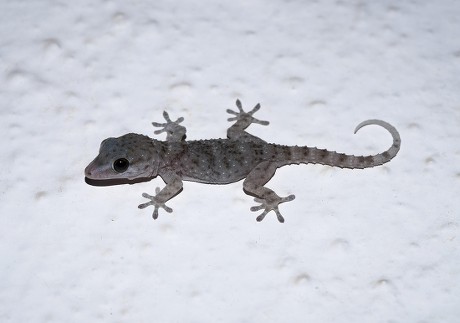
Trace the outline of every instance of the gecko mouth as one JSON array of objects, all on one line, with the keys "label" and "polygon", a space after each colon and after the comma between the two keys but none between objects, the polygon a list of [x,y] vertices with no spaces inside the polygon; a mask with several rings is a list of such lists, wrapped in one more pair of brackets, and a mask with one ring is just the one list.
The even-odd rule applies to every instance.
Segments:
[{"label": "gecko mouth", "polygon": [[[152,178],[149,173],[139,174],[135,177],[131,178],[129,176],[115,173],[113,169],[109,166],[103,167],[94,159],[85,169],[84,173],[85,177],[85,182],[90,185],[95,186],[108,186],[126,184],[133,184],[137,183],[150,181]],[[119,177],[115,177],[118,175]]]}]

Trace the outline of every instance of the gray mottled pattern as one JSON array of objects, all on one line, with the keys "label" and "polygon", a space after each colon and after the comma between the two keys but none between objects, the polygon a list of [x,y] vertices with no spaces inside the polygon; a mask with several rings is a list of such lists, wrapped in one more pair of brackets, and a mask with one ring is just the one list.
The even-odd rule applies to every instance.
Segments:
[{"label": "gray mottled pattern", "polygon": [[154,196],[144,193],[144,197],[151,201],[139,205],[139,209],[154,205],[153,219],[157,219],[160,207],[169,213],[173,210],[164,204],[181,190],[183,180],[213,184],[226,184],[244,179],[243,186],[246,193],[253,196],[260,205],[250,208],[254,211],[263,210],[256,220],[261,221],[269,211],[274,211],[279,221],[285,222],[278,208],[278,204],[293,200],[295,196],[280,197],[273,191],[264,186],[274,174],[277,168],[291,164],[320,164],[344,168],[359,169],[373,167],[384,164],[395,157],[400,148],[401,140],[398,132],[392,125],[380,120],[367,120],[357,126],[355,132],[367,125],[379,125],[389,131],[393,138],[393,145],[387,150],[374,156],[355,156],[313,147],[284,146],[268,143],[244,131],[252,123],[268,125],[268,121],[261,121],[252,116],[260,108],[260,104],[248,113],[244,111],[239,100],[236,101],[238,111],[226,110],[233,115],[228,121],[236,121],[227,131],[227,139],[218,139],[191,141],[185,141],[186,128],[180,125],[184,118],[172,121],[167,113],[163,113],[166,123],[153,123],[154,126],[162,128],[155,134],[166,132],[167,140],[162,142],[142,135],[130,133],[118,138],[108,138],[101,143],[99,154],[85,169],[85,177],[95,180],[153,178],[160,175],[167,185],[162,189],[157,188]]}]

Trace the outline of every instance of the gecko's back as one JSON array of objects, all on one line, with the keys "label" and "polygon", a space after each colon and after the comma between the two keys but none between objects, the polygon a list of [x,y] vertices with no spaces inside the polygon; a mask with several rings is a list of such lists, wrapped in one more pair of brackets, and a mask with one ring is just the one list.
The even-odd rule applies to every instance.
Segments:
[{"label": "gecko's back", "polygon": [[182,146],[180,156],[171,158],[166,157],[165,160],[171,160],[169,164],[169,169],[180,170],[183,180],[214,184],[225,184],[238,181],[246,177],[253,168],[259,163],[265,159],[265,151],[269,148],[267,144],[260,143],[244,140],[220,139],[189,141],[186,145]]}]

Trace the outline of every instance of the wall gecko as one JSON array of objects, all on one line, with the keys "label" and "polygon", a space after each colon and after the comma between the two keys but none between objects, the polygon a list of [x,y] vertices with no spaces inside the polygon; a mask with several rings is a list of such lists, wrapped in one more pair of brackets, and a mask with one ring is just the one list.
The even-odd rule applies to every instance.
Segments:
[{"label": "wall gecko", "polygon": [[401,141],[398,131],[391,125],[381,120],[367,120],[356,126],[355,133],[361,128],[368,125],[378,125],[389,131],[393,139],[393,144],[388,150],[373,156],[356,156],[305,146],[285,146],[268,143],[261,139],[248,133],[244,130],[252,124],[268,125],[270,122],[258,120],[252,116],[261,108],[259,103],[250,111],[245,113],[239,100],[236,103],[238,111],[226,110],[233,116],[227,121],[237,121],[227,129],[227,139],[220,139],[185,141],[186,128],[179,124],[184,120],[182,117],[173,122],[166,111],[162,113],[167,123],[152,122],[153,126],[162,128],[154,134],[167,133],[166,141],[160,141],[144,135],[130,133],[117,138],[108,138],[102,141],[98,155],[85,169],[85,178],[98,181],[118,179],[131,180],[142,179],[151,180],[159,175],[167,185],[162,189],[157,187],[154,196],[145,193],[141,195],[151,201],[139,205],[140,209],[153,205],[153,219],[157,219],[160,207],[170,214],[173,210],[164,204],[181,191],[183,186],[183,180],[211,184],[227,184],[244,179],[243,186],[245,193],[252,196],[259,205],[250,208],[251,211],[263,210],[256,220],[261,222],[270,211],[274,211],[279,222],[285,222],[278,208],[279,204],[293,200],[295,196],[280,197],[272,190],[264,186],[274,174],[277,168],[291,164],[319,164],[344,168],[370,168],[389,162],[399,152]]}]

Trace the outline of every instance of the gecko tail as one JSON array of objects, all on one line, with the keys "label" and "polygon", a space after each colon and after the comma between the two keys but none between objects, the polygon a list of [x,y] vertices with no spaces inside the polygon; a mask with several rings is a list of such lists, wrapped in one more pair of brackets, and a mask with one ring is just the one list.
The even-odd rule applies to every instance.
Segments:
[{"label": "gecko tail", "polygon": [[371,120],[366,120],[357,125],[355,129],[354,134],[355,134],[362,128],[369,125],[378,125],[384,128],[391,134],[393,141],[392,146],[384,152],[371,157],[374,159],[375,166],[383,164],[389,161],[396,156],[400,149],[401,143],[401,139],[399,133],[394,126],[384,121],[376,119],[369,119]]},{"label": "gecko tail", "polygon": [[397,155],[401,145],[401,139],[399,134],[395,127],[388,123],[381,120],[372,119],[361,122],[356,128],[354,132],[355,133],[362,128],[369,125],[378,125],[386,129],[392,136],[393,142],[389,149],[381,153],[375,155],[359,156],[351,155],[314,147],[300,147],[296,146],[292,147],[284,146],[279,146],[278,156],[283,156],[277,160],[283,164],[289,164],[293,163],[297,164],[304,163],[308,164],[309,163],[326,165],[336,167],[354,169],[360,169],[378,166],[388,162]]}]

